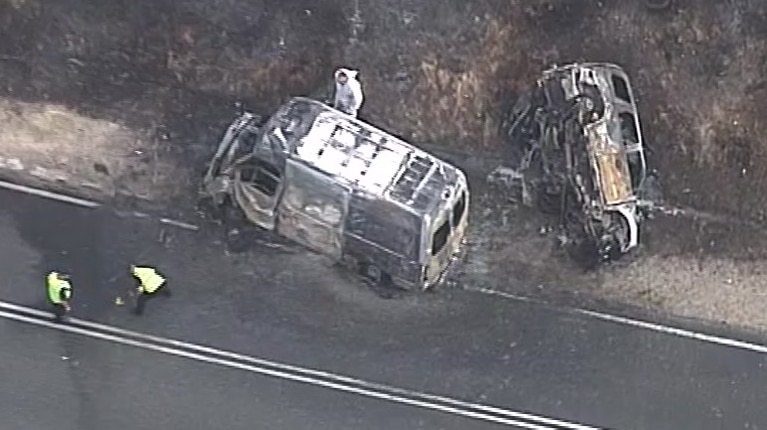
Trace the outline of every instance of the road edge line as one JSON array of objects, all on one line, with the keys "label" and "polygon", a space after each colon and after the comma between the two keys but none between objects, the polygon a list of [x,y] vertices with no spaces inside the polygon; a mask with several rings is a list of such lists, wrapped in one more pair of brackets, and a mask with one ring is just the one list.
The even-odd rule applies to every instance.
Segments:
[{"label": "road edge line", "polygon": [[510,300],[535,304],[557,309],[561,312],[574,313],[609,322],[647,330],[660,333],[722,346],[759,353],[767,353],[767,345],[721,336],[699,332],[688,329],[617,315],[582,308],[562,306],[536,299],[502,291],[486,288],[463,288],[464,291],[500,297]]},{"label": "road edge line", "polygon": [[[490,415],[490,411],[478,412],[469,409],[480,409],[478,404],[454,405],[441,405],[424,396],[431,396],[425,393],[413,391],[409,395],[422,398],[409,398],[397,393],[387,393],[382,390],[376,391],[375,387],[356,387],[337,381],[322,380],[315,377],[289,373],[285,370],[274,370],[252,364],[239,363],[228,359],[207,356],[198,352],[184,351],[178,347],[154,344],[117,335],[93,331],[65,323],[58,323],[0,310],[0,318],[7,319],[80,335],[97,339],[154,351],[189,359],[274,377],[379,399],[438,411],[480,420],[521,427],[533,430],[554,430],[558,429],[579,430],[599,430],[599,428],[530,414],[531,418],[515,417],[516,411],[502,410],[513,415],[497,416]],[[53,315],[44,311],[35,310],[35,314]],[[533,422],[517,421],[527,419]],[[553,421],[547,424],[547,420]]]}]

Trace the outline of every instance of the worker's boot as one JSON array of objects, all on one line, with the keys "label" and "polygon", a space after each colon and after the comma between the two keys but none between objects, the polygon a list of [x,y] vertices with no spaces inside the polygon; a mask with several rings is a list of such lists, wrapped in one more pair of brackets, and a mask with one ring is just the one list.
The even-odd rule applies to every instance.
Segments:
[{"label": "worker's boot", "polygon": [[64,322],[66,314],[67,313],[63,306],[59,305],[55,305],[54,309],[54,313],[53,322],[57,323],[61,323]]}]

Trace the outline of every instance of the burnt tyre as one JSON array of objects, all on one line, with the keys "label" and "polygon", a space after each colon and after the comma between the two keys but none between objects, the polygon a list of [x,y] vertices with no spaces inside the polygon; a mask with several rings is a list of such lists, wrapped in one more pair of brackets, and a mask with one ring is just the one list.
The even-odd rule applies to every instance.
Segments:
[{"label": "burnt tyre", "polygon": [[566,252],[575,263],[584,270],[588,271],[596,269],[602,261],[600,257],[600,245],[592,233],[592,229],[591,225],[575,212],[569,211],[563,214],[562,229],[566,237],[566,241],[564,247]]},{"label": "burnt tyre", "polygon": [[636,255],[636,248],[626,249],[629,247],[631,234],[630,227],[626,219],[621,215],[617,213],[610,213],[608,221],[603,236],[603,245],[600,249],[600,253],[605,262],[614,263],[631,263]]},{"label": "burnt tyre", "polygon": [[247,252],[251,247],[254,241],[255,232],[253,227],[247,222],[245,214],[239,207],[235,206],[229,202],[225,202],[221,208],[222,218],[222,224],[224,228],[225,240],[228,252],[237,254]]},{"label": "burnt tyre", "polygon": [[391,276],[376,265],[372,263],[359,263],[358,266],[360,275],[364,281],[368,283],[372,291],[381,298],[386,299],[394,299],[400,297],[405,290],[401,289],[398,285],[394,283]]},{"label": "burnt tyre", "polygon": [[375,264],[371,263],[361,263],[360,266],[360,272],[363,277],[370,282],[378,286],[385,287],[389,287],[394,286],[391,276]]}]

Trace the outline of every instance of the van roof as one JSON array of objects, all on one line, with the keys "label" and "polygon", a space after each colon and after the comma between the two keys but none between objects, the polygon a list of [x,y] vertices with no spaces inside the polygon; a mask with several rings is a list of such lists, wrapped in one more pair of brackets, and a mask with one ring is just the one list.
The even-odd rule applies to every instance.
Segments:
[{"label": "van roof", "polygon": [[284,112],[302,112],[302,117],[311,112],[313,119],[289,140],[292,144],[291,153],[297,158],[317,169],[346,183],[353,188],[422,212],[429,211],[438,199],[445,199],[443,193],[466,179],[459,169],[408,143],[378,128],[336,110],[317,101],[297,96],[287,103]]}]

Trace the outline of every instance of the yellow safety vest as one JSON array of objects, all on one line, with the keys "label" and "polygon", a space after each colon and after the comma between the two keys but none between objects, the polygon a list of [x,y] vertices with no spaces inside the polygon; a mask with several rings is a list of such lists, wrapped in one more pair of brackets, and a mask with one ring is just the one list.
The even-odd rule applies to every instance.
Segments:
[{"label": "yellow safety vest", "polygon": [[131,273],[139,279],[141,286],[141,291],[145,293],[153,293],[164,284],[165,280],[154,268],[144,267],[135,267]]},{"label": "yellow safety vest", "polygon": [[54,304],[60,304],[70,299],[72,291],[71,284],[66,280],[62,280],[58,278],[58,272],[50,272],[47,276],[47,291],[50,302]]}]

